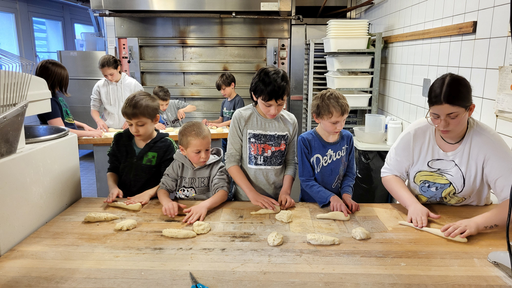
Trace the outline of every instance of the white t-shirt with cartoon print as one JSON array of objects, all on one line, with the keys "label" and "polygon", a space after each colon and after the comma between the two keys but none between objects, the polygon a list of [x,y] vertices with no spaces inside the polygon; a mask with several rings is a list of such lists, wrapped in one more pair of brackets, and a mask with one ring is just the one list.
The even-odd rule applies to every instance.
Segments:
[{"label": "white t-shirt with cartoon print", "polygon": [[491,204],[490,193],[491,188],[500,202],[508,199],[512,183],[512,152],[501,137],[493,129],[470,117],[468,131],[460,146],[453,152],[444,152],[440,149],[435,141],[435,128],[427,123],[426,119],[421,119],[413,123],[401,134],[399,138],[391,148],[386,158],[385,164],[381,171],[381,176],[395,175],[404,180],[409,188],[421,203],[441,203],[455,205],[482,205]]}]

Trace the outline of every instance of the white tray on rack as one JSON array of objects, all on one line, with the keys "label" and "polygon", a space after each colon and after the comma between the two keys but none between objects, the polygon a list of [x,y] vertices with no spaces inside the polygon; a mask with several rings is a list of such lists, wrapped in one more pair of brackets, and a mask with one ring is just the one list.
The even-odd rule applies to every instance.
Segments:
[{"label": "white tray on rack", "polygon": [[357,55],[351,54],[353,55],[333,55],[325,56],[326,60],[327,68],[328,71],[335,71],[338,69],[366,69],[370,68],[371,62],[373,55]]},{"label": "white tray on rack", "polygon": [[340,75],[339,73],[331,71],[325,74],[327,82],[327,87],[332,89],[341,88],[370,88],[371,82],[373,75],[365,73],[361,73],[358,75]]},{"label": "white tray on rack", "polygon": [[347,37],[328,37],[322,38],[324,45],[324,52],[336,52],[340,49],[366,49],[368,44],[368,40],[371,36],[351,36]]}]

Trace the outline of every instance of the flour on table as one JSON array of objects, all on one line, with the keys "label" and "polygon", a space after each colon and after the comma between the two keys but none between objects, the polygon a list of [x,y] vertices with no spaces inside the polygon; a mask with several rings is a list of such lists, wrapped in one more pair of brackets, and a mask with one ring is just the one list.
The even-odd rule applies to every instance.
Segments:
[{"label": "flour on table", "polygon": [[112,214],[108,213],[104,213],[92,212],[88,214],[87,214],[85,218],[84,217],[84,222],[97,222],[110,221],[115,220],[120,218],[119,216]]},{"label": "flour on table", "polygon": [[323,219],[340,220],[349,220],[351,215],[345,216],[343,212],[335,211],[337,212],[331,212],[323,214],[319,214],[316,216],[318,220],[319,219]]},{"label": "flour on table", "polygon": [[209,223],[201,221],[196,221],[193,225],[193,229],[196,234],[204,234],[208,233],[211,229],[211,227]]},{"label": "flour on table", "polygon": [[337,238],[325,235],[317,234],[307,234],[307,242],[314,245],[331,245],[340,244],[339,239]]},{"label": "flour on table", "polygon": [[193,238],[197,236],[197,235],[194,231],[179,229],[174,229],[170,228],[168,229],[164,229],[162,232],[163,235],[167,237],[174,238]]},{"label": "flour on table", "polygon": [[287,210],[281,210],[277,215],[276,213],[275,219],[282,222],[287,223],[291,222],[292,220],[292,212]]},{"label": "flour on table", "polygon": [[270,246],[278,246],[283,244],[283,235],[278,233],[279,232],[271,232],[267,238],[267,241]]},{"label": "flour on table", "polygon": [[357,240],[359,240],[370,239],[371,237],[370,232],[365,229],[362,227],[358,227],[354,229],[353,229],[351,233],[353,238]]},{"label": "flour on table", "polygon": [[120,230],[125,231],[133,229],[137,226],[137,224],[136,220],[131,219],[127,219],[116,224],[116,225],[114,229],[116,230]]},{"label": "flour on table", "polygon": [[142,204],[140,203],[130,204],[126,204],[123,202],[111,202],[113,203],[108,203],[108,206],[121,208],[134,211],[138,211],[142,209]]},{"label": "flour on table", "polygon": [[276,214],[280,212],[281,210],[279,205],[273,205],[275,206],[275,210],[265,209],[261,209],[255,212],[251,212],[252,215],[267,214]]}]

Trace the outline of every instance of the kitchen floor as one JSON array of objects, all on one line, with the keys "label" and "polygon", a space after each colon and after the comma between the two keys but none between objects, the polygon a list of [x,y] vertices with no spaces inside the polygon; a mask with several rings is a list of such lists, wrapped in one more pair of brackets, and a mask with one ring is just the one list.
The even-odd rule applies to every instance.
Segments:
[{"label": "kitchen floor", "polygon": [[81,185],[82,197],[97,197],[96,182],[95,170],[94,159],[94,155],[92,150],[79,150],[80,166]]}]

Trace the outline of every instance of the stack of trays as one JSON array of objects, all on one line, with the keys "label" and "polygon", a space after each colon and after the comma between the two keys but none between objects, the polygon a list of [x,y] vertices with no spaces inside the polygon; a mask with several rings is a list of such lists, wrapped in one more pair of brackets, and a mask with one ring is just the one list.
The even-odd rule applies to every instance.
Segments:
[{"label": "stack of trays", "polygon": [[323,38],[325,52],[337,52],[338,49],[366,49],[369,37],[368,34],[368,20],[329,20],[327,27],[327,37]]}]

